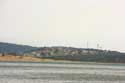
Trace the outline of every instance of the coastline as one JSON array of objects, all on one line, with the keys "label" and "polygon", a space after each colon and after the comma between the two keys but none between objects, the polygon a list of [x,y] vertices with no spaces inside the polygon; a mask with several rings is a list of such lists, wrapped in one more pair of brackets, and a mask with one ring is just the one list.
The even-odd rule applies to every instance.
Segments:
[{"label": "coastline", "polygon": [[0,62],[71,62],[73,61],[61,60],[47,59],[40,58],[29,56],[18,56],[10,55],[6,55],[4,56],[0,56]]},{"label": "coastline", "polygon": [[120,65],[125,66],[125,64],[123,63],[111,63],[97,62],[90,62],[80,61],[76,61],[62,60],[46,59],[34,57],[32,56],[20,56],[10,55],[6,55],[4,56],[0,56],[0,62],[6,62],[13,63],[17,62],[22,63],[57,63],[64,64],[62,63],[71,64],[83,64],[84,65],[85,64],[96,65],[94,64],[99,65],[115,65],[113,66],[117,65],[122,66]]}]

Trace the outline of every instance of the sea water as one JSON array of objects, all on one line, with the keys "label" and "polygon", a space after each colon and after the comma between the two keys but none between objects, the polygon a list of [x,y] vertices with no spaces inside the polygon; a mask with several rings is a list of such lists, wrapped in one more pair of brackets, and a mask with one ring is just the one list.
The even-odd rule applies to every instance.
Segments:
[{"label": "sea water", "polygon": [[125,83],[125,64],[118,64],[118,63],[108,64],[100,63],[102,64],[97,63],[93,63],[75,62],[38,62],[40,63],[32,62],[0,62],[0,83]]}]

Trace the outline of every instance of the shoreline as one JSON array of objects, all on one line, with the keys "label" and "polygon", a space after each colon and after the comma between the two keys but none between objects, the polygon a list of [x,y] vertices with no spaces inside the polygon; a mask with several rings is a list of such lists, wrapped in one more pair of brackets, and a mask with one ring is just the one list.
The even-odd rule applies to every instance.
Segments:
[{"label": "shoreline", "polygon": [[41,58],[30,56],[20,56],[10,55],[6,55],[4,56],[0,56],[0,62],[11,62],[9,63],[13,62],[11,63],[16,62],[24,63],[22,62],[27,63],[50,63],[48,62],[55,63],[64,63],[71,64],[69,63],[76,64],[92,64],[95,65],[93,64],[104,65],[117,65],[115,64],[120,65],[121,65],[125,66],[125,64],[123,63],[115,63],[101,62],[92,62],[78,61],[62,60],[58,60],[50,59]]},{"label": "shoreline", "polygon": [[41,58],[30,56],[20,56],[10,55],[6,55],[4,56],[0,56],[0,62],[71,62],[73,61],[65,60],[59,60],[49,59]]}]

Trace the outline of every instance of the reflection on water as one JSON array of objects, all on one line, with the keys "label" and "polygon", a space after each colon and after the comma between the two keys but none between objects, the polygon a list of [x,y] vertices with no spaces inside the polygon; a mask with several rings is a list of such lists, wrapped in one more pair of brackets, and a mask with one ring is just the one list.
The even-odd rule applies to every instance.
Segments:
[{"label": "reflection on water", "polygon": [[94,64],[82,63],[77,63],[77,64],[73,62],[67,63],[68,62],[63,63],[65,62],[60,63],[56,62],[40,63],[26,63],[20,62],[22,63],[6,62],[0,62],[0,83],[125,83],[125,68],[124,64],[112,64],[108,65],[104,64],[100,64],[92,63]]}]

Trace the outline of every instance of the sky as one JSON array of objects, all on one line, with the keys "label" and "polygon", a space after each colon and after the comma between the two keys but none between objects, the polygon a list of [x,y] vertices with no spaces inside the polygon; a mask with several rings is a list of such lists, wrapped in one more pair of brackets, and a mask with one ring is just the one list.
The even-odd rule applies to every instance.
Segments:
[{"label": "sky", "polygon": [[97,44],[99,44],[99,47],[104,50],[113,50],[125,52],[125,4],[124,6],[125,0],[0,0],[0,42],[5,42],[21,44],[35,46],[70,46],[75,47],[86,48],[87,46],[87,41],[88,43],[88,47],[91,48],[97,48]]}]

